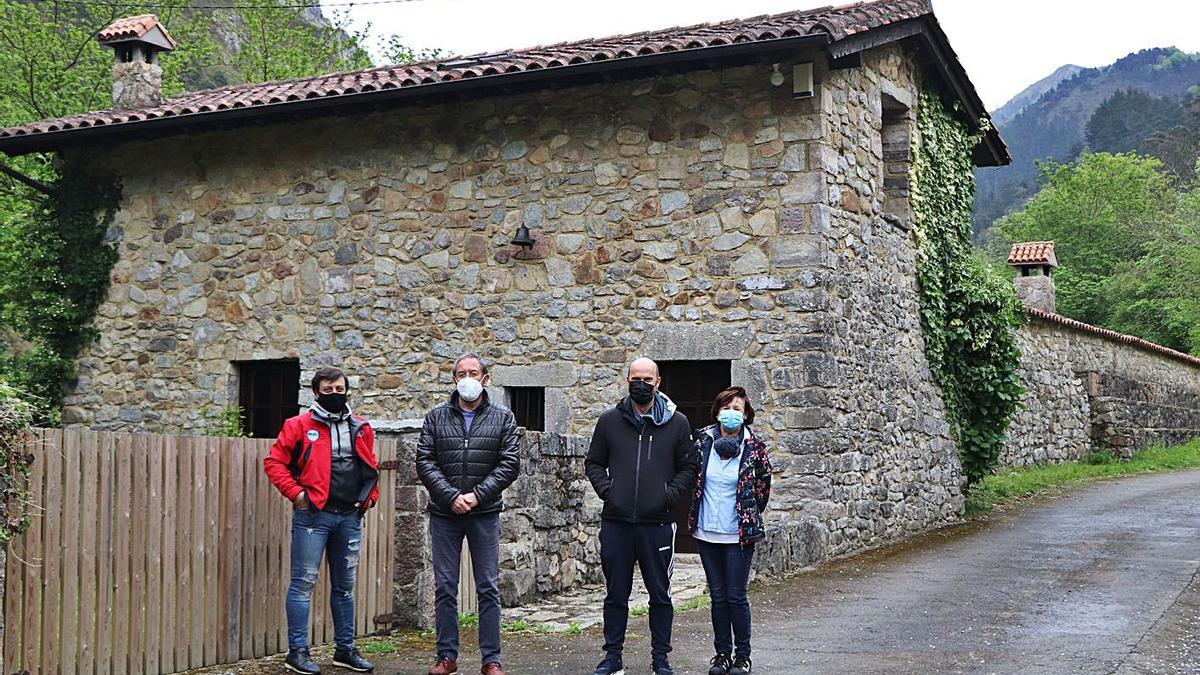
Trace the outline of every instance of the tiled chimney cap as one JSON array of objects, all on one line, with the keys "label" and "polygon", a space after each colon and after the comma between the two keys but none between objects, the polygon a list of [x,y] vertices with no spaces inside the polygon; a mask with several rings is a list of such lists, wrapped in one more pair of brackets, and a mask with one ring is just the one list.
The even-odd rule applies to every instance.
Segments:
[{"label": "tiled chimney cap", "polygon": [[1014,266],[1041,265],[1048,265],[1052,267],[1057,267],[1057,260],[1053,241],[1041,241],[1039,242],[1031,242],[1017,243],[1012,246],[1008,260],[1008,264]]},{"label": "tiled chimney cap", "polygon": [[103,29],[97,34],[97,38],[102,45],[108,46],[114,43],[132,41],[142,41],[151,43],[165,50],[173,50],[176,46],[176,42],[154,14],[146,14],[118,19]]}]

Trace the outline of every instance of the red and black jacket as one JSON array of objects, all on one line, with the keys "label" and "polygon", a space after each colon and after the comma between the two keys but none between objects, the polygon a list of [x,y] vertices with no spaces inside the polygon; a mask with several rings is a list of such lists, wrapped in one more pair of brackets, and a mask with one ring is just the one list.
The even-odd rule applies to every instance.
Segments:
[{"label": "red and black jacket", "polygon": [[[302,491],[306,491],[309,502],[317,509],[323,509],[328,499],[331,482],[332,446],[330,426],[314,418],[311,410],[285,421],[283,428],[264,461],[265,472],[277,489],[292,502]],[[349,420],[350,435],[353,439],[356,453],[363,463],[366,474],[358,501],[362,503],[363,512],[378,502],[378,461],[374,451],[374,432],[364,418],[351,416]]]}]

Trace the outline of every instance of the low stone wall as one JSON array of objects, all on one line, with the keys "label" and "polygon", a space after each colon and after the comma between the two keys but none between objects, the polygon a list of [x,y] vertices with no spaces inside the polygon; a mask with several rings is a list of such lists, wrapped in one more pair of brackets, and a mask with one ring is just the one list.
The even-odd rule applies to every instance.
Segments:
[{"label": "low stone wall", "polygon": [[1031,321],[1018,332],[1018,343],[1023,353],[1020,375],[1026,389],[1022,407],[1015,415],[1000,462],[1010,466],[1073,461],[1094,450],[1108,449],[1124,457],[1148,446],[1177,444],[1200,436],[1200,359],[1131,337],[1037,310],[1030,310]]},{"label": "low stone wall", "polygon": [[[599,517],[601,505],[585,477],[583,463],[589,439],[549,433],[523,432],[520,442],[521,475],[504,494],[506,509],[501,519],[500,588],[503,606],[515,606],[586,583],[602,581],[599,553]],[[416,433],[404,434],[398,461],[402,475],[397,488],[397,560],[393,582],[397,621],[427,627],[433,618],[433,581],[428,530],[427,495],[415,472]]]}]

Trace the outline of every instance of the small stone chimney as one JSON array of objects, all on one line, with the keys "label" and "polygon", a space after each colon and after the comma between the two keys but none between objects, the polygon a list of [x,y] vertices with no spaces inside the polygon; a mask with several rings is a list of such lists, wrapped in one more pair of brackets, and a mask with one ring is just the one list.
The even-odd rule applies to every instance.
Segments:
[{"label": "small stone chimney", "polygon": [[1007,263],[1019,272],[1014,280],[1018,297],[1025,306],[1052,313],[1056,313],[1056,293],[1052,273],[1057,264],[1053,241],[1017,243],[1013,245]]},{"label": "small stone chimney", "polygon": [[113,110],[125,110],[152,107],[162,102],[162,70],[158,62],[158,53],[173,50],[177,44],[164,27],[160,24],[156,15],[147,14],[117,20],[98,33],[97,38],[102,46],[112,48],[115,56],[113,68]]}]

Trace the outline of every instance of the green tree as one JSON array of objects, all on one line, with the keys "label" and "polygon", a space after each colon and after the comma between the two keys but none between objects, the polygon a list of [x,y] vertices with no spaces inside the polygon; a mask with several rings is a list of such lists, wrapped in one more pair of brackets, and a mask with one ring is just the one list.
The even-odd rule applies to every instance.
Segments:
[{"label": "green tree", "polygon": [[1200,295],[1195,290],[1200,287],[1200,187],[1179,195],[1174,208],[1163,216],[1167,223],[1161,237],[1150,243],[1146,254],[1136,261],[1123,265],[1107,280],[1102,290],[1105,302],[1113,308],[1109,328],[1134,334],[1157,343],[1183,351],[1200,354]]},{"label": "green tree", "polygon": [[1120,268],[1141,258],[1167,227],[1163,217],[1172,208],[1173,196],[1169,178],[1158,160],[1129,154],[1096,153],[1083,155],[1078,161],[1068,164],[1049,163],[1042,166],[1042,189],[1019,211],[1004,218],[999,226],[1008,242],[1043,240],[1055,240],[1060,267],[1057,273],[1058,310],[1065,315],[1090,323],[1107,326],[1113,309],[1104,299],[1102,290],[1107,279]]},{"label": "green tree", "polygon": [[1175,127],[1184,121],[1184,109],[1176,100],[1156,97],[1137,89],[1119,90],[1098,106],[1084,128],[1088,147],[1093,152],[1123,153],[1128,152],[1144,152],[1146,140],[1154,134]]},{"label": "green tree", "polygon": [[276,0],[240,0],[247,9],[219,12],[216,16],[218,24],[239,38],[240,48],[233,54],[232,63],[248,82],[256,82],[291,79],[326,73],[368,68],[372,64],[365,48],[366,30],[352,30],[348,13],[334,13],[331,21],[320,20],[314,23],[308,6],[283,6]]}]

